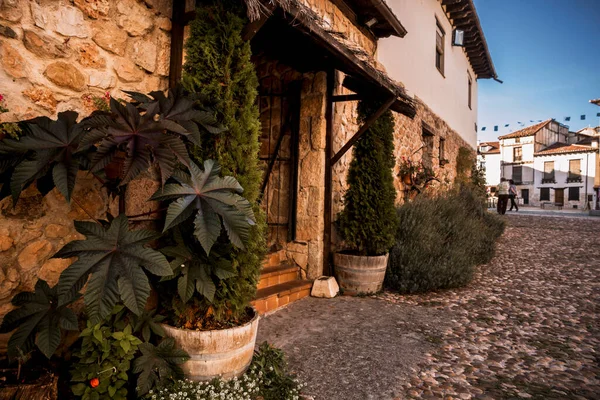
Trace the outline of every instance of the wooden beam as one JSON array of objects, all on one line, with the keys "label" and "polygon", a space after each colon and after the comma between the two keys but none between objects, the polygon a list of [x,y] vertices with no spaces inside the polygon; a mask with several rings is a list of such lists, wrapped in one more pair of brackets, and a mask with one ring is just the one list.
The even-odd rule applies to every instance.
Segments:
[{"label": "wooden beam", "polygon": [[463,2],[465,0],[442,0],[442,6],[446,6],[454,4]]},{"label": "wooden beam", "polygon": [[365,97],[358,94],[351,94],[347,95],[337,95],[332,97],[332,101],[334,102],[338,102],[357,101],[362,99]]},{"label": "wooden beam", "polygon": [[183,13],[182,22],[187,26],[192,21],[196,18],[196,11],[194,10]]},{"label": "wooden beam", "polygon": [[173,0],[172,11],[171,47],[170,52],[169,87],[172,88],[176,87],[180,82],[182,74],[184,40],[184,28],[185,26],[182,19],[185,13],[185,8],[186,4],[185,0]]},{"label": "wooden beam", "polygon": [[258,32],[265,24],[271,16],[275,8],[274,4],[266,4],[267,9],[265,13],[261,14],[260,18],[247,24],[244,28],[242,32],[242,37],[244,41],[250,41]]},{"label": "wooden beam", "polygon": [[331,166],[335,165],[341,158],[362,136],[381,115],[389,109],[392,104],[396,101],[396,97],[390,97],[375,113],[370,116],[353,136],[331,159]]},{"label": "wooden beam", "polygon": [[331,262],[332,215],[333,211],[332,202],[333,181],[332,177],[333,173],[332,169],[331,156],[333,148],[333,128],[334,104],[332,100],[334,96],[336,72],[333,68],[327,71],[326,108],[325,116],[326,122],[325,162],[325,169],[324,173],[325,177],[324,198],[324,221],[323,244],[323,270],[322,274],[328,276],[332,275]]},{"label": "wooden beam", "polygon": [[461,11],[465,10],[469,8],[469,4],[465,2],[466,3],[459,3],[461,2],[458,3],[450,4],[446,6],[446,10],[445,8],[446,13],[452,13],[457,11]]}]

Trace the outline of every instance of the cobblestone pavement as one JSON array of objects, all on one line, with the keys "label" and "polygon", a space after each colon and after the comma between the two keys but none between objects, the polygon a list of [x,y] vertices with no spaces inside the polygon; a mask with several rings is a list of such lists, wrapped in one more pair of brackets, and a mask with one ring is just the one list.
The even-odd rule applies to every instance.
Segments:
[{"label": "cobblestone pavement", "polygon": [[404,381],[402,399],[600,399],[600,220],[511,215],[506,217],[510,225],[499,242],[496,256],[489,265],[482,266],[471,284],[462,289],[415,296],[404,296],[388,293],[377,296],[389,302],[411,306],[424,306],[448,313],[452,319],[449,327],[429,333],[430,341],[437,344],[412,371],[413,375]]}]

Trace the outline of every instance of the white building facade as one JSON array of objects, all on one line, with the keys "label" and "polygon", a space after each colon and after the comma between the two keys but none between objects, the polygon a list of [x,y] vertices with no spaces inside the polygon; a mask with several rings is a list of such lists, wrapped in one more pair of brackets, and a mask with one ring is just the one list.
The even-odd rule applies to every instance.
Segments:
[{"label": "white building facade", "polygon": [[598,137],[569,131],[567,127],[553,120],[549,120],[500,137],[500,162],[501,177],[513,180],[517,186],[522,205],[542,206],[546,203],[568,208],[590,209],[596,202],[594,191],[598,152]]},{"label": "white building facade", "polygon": [[493,187],[497,185],[500,181],[501,175],[500,164],[501,158],[501,154],[499,142],[483,142],[478,144],[477,158],[479,167],[485,170],[486,186]]}]

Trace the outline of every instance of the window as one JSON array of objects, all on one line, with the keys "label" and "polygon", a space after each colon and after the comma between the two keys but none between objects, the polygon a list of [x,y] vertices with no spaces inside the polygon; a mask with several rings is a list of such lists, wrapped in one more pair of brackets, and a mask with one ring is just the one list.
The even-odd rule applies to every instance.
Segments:
[{"label": "window", "polygon": [[581,181],[581,160],[569,160],[569,170],[568,175],[567,182],[570,182]]},{"label": "window", "polygon": [[522,161],[522,147],[514,147],[513,150],[513,160],[514,162],[518,162]]},{"label": "window", "polygon": [[428,126],[423,123],[422,128],[422,162],[425,167],[432,168],[433,166],[433,157],[434,139],[434,135],[431,131]]},{"label": "window", "polygon": [[439,22],[436,17],[436,57],[435,59],[436,67],[441,74],[444,75],[444,51],[445,33],[441,26]]},{"label": "window", "polygon": [[568,200],[571,201],[579,201],[580,199],[580,188],[578,187],[570,187],[568,191]]},{"label": "window", "polygon": [[548,162],[544,162],[544,173],[542,181],[542,183],[548,183],[553,182],[555,181],[554,174],[554,161],[550,161]]},{"label": "window", "polygon": [[550,188],[541,188],[540,191],[540,201],[550,201]]},{"label": "window", "polygon": [[472,79],[469,73],[468,76],[468,105],[469,109],[472,109]]},{"label": "window", "polygon": [[[439,145],[439,162],[442,167],[444,165],[446,161],[445,152],[445,140],[444,138],[440,138]],[[484,162],[481,163],[484,164]]]},{"label": "window", "polygon": [[522,182],[522,167],[520,166],[513,166],[513,171],[512,178],[516,185]]},{"label": "window", "polygon": [[520,138],[515,138],[515,143],[520,143]]}]

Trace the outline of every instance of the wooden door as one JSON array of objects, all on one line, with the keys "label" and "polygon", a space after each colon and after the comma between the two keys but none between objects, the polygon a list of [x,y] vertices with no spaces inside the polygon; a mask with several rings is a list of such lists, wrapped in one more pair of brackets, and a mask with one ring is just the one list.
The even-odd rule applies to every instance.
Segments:
[{"label": "wooden door", "polygon": [[553,201],[557,204],[564,205],[564,189],[555,189],[555,201]]},{"label": "wooden door", "polygon": [[528,205],[529,203],[529,189],[522,189],[521,194],[522,200],[523,198],[523,203],[524,205]]}]

